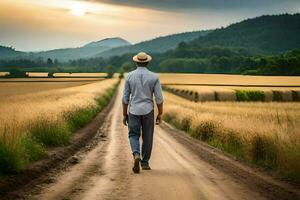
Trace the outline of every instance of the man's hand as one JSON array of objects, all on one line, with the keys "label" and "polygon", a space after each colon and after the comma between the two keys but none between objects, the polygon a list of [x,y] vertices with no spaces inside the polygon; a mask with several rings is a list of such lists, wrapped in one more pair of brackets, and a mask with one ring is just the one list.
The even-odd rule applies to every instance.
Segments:
[{"label": "man's hand", "polygon": [[156,120],[156,125],[159,125],[162,121],[162,115],[160,114],[158,114]]},{"label": "man's hand", "polygon": [[123,104],[123,123],[126,127],[127,126],[128,120],[128,104],[123,103],[122,106]]},{"label": "man's hand", "polygon": [[128,123],[128,115],[124,115],[123,118],[123,123],[126,127]]}]

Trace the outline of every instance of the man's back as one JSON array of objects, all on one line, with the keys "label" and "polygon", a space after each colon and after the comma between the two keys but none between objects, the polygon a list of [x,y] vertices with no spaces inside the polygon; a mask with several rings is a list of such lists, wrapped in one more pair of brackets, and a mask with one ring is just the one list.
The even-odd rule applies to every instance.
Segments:
[{"label": "man's back", "polygon": [[[130,113],[137,115],[145,115],[149,113],[153,110],[154,106],[153,99],[153,93],[155,97],[157,104],[162,104],[163,100],[160,82],[158,76],[154,73],[150,71],[145,67],[138,67],[137,69],[129,73],[126,80],[123,101],[128,104],[130,98]],[[131,98],[129,97],[131,93]]]},{"label": "man's back", "polygon": [[[154,95],[158,110],[158,113],[155,122],[157,125],[161,123],[163,111],[163,100],[162,91],[159,79],[157,75],[147,69],[148,64],[152,59],[152,57],[143,52],[141,52],[132,58],[138,67],[128,74],[125,84],[123,96],[123,125],[128,126],[129,134],[129,139],[133,157],[133,167],[132,169],[134,173],[139,173],[141,164],[142,170],[150,170],[149,161],[151,156],[153,140],[154,126],[154,110],[153,95]],[[140,147],[140,138],[142,135],[142,147]],[[128,113],[128,106],[130,103],[130,109]]]}]

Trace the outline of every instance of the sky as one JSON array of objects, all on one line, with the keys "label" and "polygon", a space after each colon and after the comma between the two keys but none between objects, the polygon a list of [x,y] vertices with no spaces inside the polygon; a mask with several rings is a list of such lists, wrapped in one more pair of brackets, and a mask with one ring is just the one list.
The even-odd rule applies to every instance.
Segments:
[{"label": "sky", "polygon": [[227,26],[245,19],[267,14],[295,13],[300,11],[300,0],[0,0],[0,45],[11,46],[18,50],[25,51],[37,51],[71,47],[78,47],[90,42],[112,37],[120,37],[134,43],[150,39],[175,33],[218,28]]}]

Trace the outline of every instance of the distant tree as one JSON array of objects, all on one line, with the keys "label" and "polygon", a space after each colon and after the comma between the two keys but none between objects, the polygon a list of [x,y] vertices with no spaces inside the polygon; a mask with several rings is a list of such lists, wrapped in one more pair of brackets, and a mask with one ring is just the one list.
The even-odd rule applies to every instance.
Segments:
[{"label": "distant tree", "polygon": [[47,64],[48,66],[52,66],[53,64],[53,62],[51,58],[48,58],[47,60]]},{"label": "distant tree", "polygon": [[58,59],[55,59],[53,64],[56,66],[60,64],[59,63]]},{"label": "distant tree", "polygon": [[13,67],[15,68],[11,68],[9,71],[10,73],[9,77],[16,78],[21,78],[26,77],[25,72],[20,69],[16,67]]},{"label": "distant tree", "polygon": [[107,72],[108,76],[106,77],[111,78],[112,78],[115,72],[113,66],[112,65],[108,65],[108,67],[107,65],[105,69],[107,69],[105,71]]},{"label": "distant tree", "polygon": [[131,62],[126,62],[122,65],[121,70],[123,72],[129,72],[133,70],[134,70],[135,67],[133,63]]}]

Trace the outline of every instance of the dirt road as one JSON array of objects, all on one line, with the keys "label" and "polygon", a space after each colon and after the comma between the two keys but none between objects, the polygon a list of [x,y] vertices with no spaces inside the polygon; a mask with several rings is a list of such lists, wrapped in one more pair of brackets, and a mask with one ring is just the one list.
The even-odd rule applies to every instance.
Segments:
[{"label": "dirt road", "polygon": [[151,162],[152,171],[143,171],[139,174],[133,174],[131,170],[132,159],[128,143],[127,127],[123,126],[121,122],[122,118],[121,105],[121,89],[120,89],[115,103],[98,135],[95,138],[93,144],[78,153],[75,158],[74,164],[59,172],[55,172],[51,174],[51,180],[46,183],[39,185],[37,191],[26,194],[25,199],[40,199],[51,200],[66,199],[83,200],[122,199],[161,200],[183,199],[187,200],[192,199],[238,199],[253,199],[257,200],[262,199],[293,199],[298,191],[291,191],[289,187],[284,183],[280,183],[267,177],[262,177],[257,172],[253,171],[222,154],[218,151],[204,145],[200,142],[185,136],[173,129],[164,125],[160,126],[156,126],[154,146]]}]

